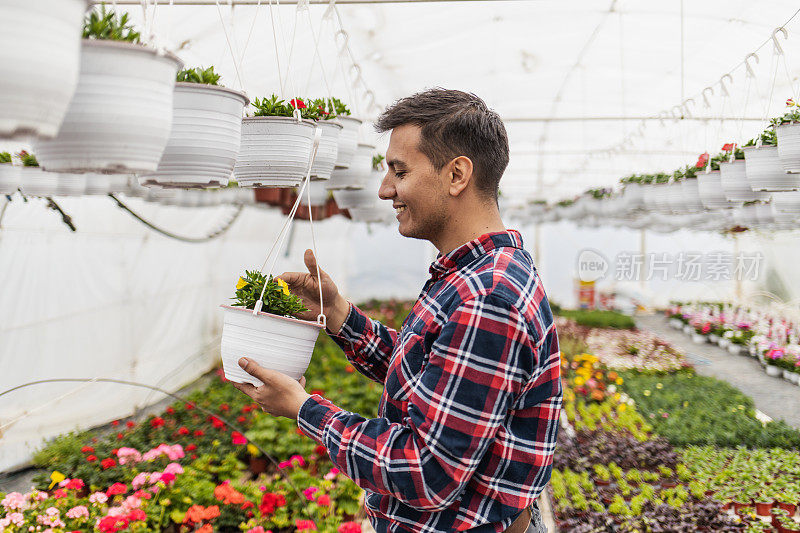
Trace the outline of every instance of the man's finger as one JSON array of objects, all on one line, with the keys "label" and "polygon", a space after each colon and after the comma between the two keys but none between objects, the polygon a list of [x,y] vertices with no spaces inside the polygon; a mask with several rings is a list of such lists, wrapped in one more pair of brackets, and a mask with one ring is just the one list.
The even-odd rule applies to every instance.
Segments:
[{"label": "man's finger", "polygon": [[256,362],[244,357],[241,357],[238,362],[240,367],[244,370],[249,374],[257,378],[261,381],[265,383],[269,381],[263,368],[259,366]]},{"label": "man's finger", "polygon": [[285,272],[275,278],[281,279],[287,283],[290,287],[299,285],[303,284],[307,274],[298,272]]},{"label": "man's finger", "polygon": [[238,383],[234,382],[233,384],[235,388],[246,394],[251,397],[255,394],[256,388],[253,384],[249,383]]},{"label": "man's finger", "polygon": [[302,387],[305,388],[306,384],[306,380],[305,376],[300,376],[302,377],[298,380]]},{"label": "man's finger", "polygon": [[[307,268],[312,277],[315,279],[317,278],[317,271],[318,267],[316,257],[311,249],[307,249],[304,255],[304,261]],[[319,269],[320,277],[326,274],[320,267]]]}]

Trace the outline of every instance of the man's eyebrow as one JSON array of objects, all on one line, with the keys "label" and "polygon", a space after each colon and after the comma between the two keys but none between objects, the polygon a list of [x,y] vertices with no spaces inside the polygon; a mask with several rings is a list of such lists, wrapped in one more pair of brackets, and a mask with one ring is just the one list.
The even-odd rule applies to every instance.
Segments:
[{"label": "man's eyebrow", "polygon": [[389,159],[391,160],[387,160],[387,164],[390,168],[394,168],[399,165],[400,166],[405,166],[404,162],[398,159]]}]

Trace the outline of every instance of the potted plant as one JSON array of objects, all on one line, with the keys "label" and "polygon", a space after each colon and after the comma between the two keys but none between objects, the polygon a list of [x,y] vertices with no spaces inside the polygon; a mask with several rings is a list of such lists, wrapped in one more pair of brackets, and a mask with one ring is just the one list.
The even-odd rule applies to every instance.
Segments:
[{"label": "potted plant", "polygon": [[782,116],[772,120],[772,124],[775,129],[777,140],[778,150],[778,156],[785,171],[791,173],[800,173],[800,108],[791,98],[786,101],[787,107],[787,112]]},{"label": "potted plant", "polygon": [[19,188],[21,180],[20,169],[18,166],[13,165],[11,154],[8,152],[0,152],[0,194],[9,194],[13,193]]},{"label": "potted plant", "polygon": [[[360,190],[351,192],[357,193],[356,200],[348,210],[351,217],[354,221],[369,222],[380,222],[389,221],[395,218],[397,214],[391,205],[391,202],[380,200],[378,194],[381,182],[384,176],[384,171],[385,167],[383,162],[385,158],[383,155],[377,154],[372,157],[372,173],[364,188]],[[334,191],[334,195],[344,193],[352,191]]]},{"label": "potted plant", "polygon": [[343,128],[342,124],[335,120],[336,116],[336,112],[333,105],[329,100],[323,99],[315,99],[308,103],[309,106],[318,110],[318,114],[317,127],[322,128],[322,134],[317,152],[312,165],[311,174],[311,180],[329,180],[338,156],[338,140]]},{"label": "potted plant", "polygon": [[769,199],[769,194],[762,192],[754,192],[747,179],[744,157],[744,152],[734,143],[728,143],[722,146],[722,151],[719,155],[719,166],[722,188],[728,201],[733,202],[749,202],[759,200],[765,200]]},{"label": "potted plant", "polygon": [[325,185],[328,190],[349,190],[362,189],[367,181],[370,179],[372,168],[372,159],[375,149],[375,145],[365,144],[359,144],[348,168],[344,169],[340,168],[335,168],[331,175],[331,179],[327,181]]},{"label": "potted plant", "polygon": [[[279,371],[296,379],[300,378],[308,367],[316,340],[321,329],[321,324],[295,318],[307,310],[298,296],[292,294],[283,280],[265,277],[260,271],[246,271],[245,276],[238,279],[233,305],[222,305],[224,312],[224,321],[221,344],[223,367],[226,378],[235,382],[248,382],[260,387],[262,383],[239,367],[238,360],[245,355],[263,367]],[[263,307],[256,312],[257,302],[263,302]]]},{"label": "potted plant", "polygon": [[270,98],[256,99],[251,104],[256,111],[242,120],[242,132],[240,153],[233,171],[235,177],[240,186],[283,187],[297,187],[305,177],[309,166],[316,124],[317,112],[309,107],[299,98],[292,99],[287,103],[273,94]]},{"label": "potted plant", "polygon": [[351,112],[345,104],[339,99],[332,97],[331,99],[336,115],[336,119],[342,126],[338,141],[337,158],[335,165],[335,169],[344,169],[349,168],[357,149],[359,134],[359,130],[362,124],[361,120],[351,116]]},{"label": "potted plant", "polygon": [[728,201],[721,184],[721,178],[719,170],[719,164],[720,160],[719,156],[710,157],[707,152],[700,155],[694,167],[699,171],[697,175],[698,185],[698,191],[701,202],[706,209],[718,209],[730,207],[731,203]]},{"label": "potted plant", "polygon": [[774,123],[757,138],[749,141],[744,148],[746,175],[749,183],[753,191],[790,191],[800,189],[800,176],[785,172],[778,154],[777,137]]},{"label": "potted plant", "polygon": [[187,69],[178,72],[173,96],[172,127],[169,139],[155,172],[143,176],[142,185],[190,188],[223,187],[227,185],[239,153],[242,129],[241,124],[243,109],[250,102],[244,93],[219,85],[219,77],[212,66],[205,69],[201,68]]},{"label": "potted plant", "polygon": [[77,85],[80,62],[80,40],[81,24],[88,2],[84,0],[5,0],[0,5],[0,64],[3,72],[0,78],[0,138],[28,137],[51,138],[55,136],[62,122]]},{"label": "potted plant", "polygon": [[84,25],[79,82],[58,134],[52,140],[38,140],[34,145],[44,168],[51,172],[144,173],[154,171],[165,148],[172,124],[172,105],[175,76],[181,65],[177,57],[140,44],[140,36],[130,25],[126,14],[120,16],[103,6],[87,14]]},{"label": "potted plant", "polygon": [[20,189],[23,194],[30,196],[38,196],[45,197],[55,195],[58,188],[58,173],[45,172],[40,166],[36,156],[23,150],[18,153],[17,155],[22,164],[20,179]]}]

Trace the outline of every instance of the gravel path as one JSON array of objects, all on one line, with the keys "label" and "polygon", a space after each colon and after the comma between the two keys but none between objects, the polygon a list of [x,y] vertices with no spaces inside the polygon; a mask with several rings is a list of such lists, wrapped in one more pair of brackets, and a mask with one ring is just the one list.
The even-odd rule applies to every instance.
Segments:
[{"label": "gravel path", "polygon": [[671,343],[686,355],[698,374],[717,378],[726,381],[754,400],[757,409],[775,420],[782,420],[800,430],[800,387],[780,378],[767,376],[756,359],[745,355],[735,356],[713,344],[698,345],[692,342],[690,337],[681,331],[671,328],[663,315],[658,314],[635,317],[638,328],[651,331]]}]

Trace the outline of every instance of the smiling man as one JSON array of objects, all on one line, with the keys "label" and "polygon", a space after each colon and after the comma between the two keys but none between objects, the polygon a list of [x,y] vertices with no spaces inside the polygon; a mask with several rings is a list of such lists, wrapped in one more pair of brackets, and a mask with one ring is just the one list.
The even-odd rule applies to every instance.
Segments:
[{"label": "smiling man", "polygon": [[395,206],[401,235],[431,241],[440,251],[420,296],[399,333],[371,319],[343,298],[327,273],[316,277],[316,260],[309,250],[305,258],[309,273],[286,273],[281,276],[310,310],[303,318],[315,318],[320,309],[316,300],[321,282],[329,335],[342,347],[348,359],[360,372],[384,386],[378,418],[368,419],[340,408],[318,395],[307,395],[302,385],[279,373],[264,369],[244,357],[239,364],[266,385],[236,385],[272,414],[296,418],[301,431],[324,445],[336,466],[366,490],[366,510],[377,533],[469,531],[480,532],[545,532],[535,501],[550,478],[562,397],[558,343],[552,316],[541,281],[517,231],[505,229],[497,205],[499,181],[508,163],[508,139],[501,119],[474,94],[434,88],[396,102],[376,121],[378,131],[392,131],[387,155],[388,169],[378,195]]}]

